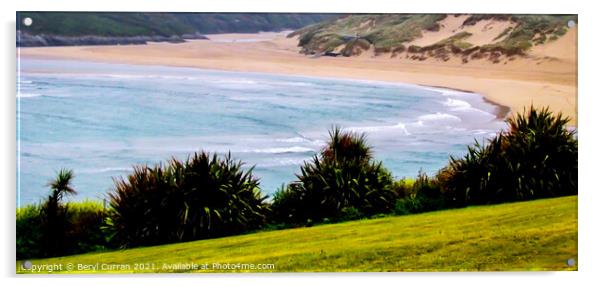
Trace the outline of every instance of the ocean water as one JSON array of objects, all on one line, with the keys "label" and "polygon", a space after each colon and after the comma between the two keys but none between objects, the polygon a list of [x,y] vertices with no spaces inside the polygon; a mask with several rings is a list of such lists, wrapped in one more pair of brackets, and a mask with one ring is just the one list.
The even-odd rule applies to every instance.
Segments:
[{"label": "ocean water", "polygon": [[113,179],[127,174],[135,164],[155,164],[173,157],[181,159],[196,151],[203,150],[223,154],[230,152],[235,159],[246,162],[246,167],[255,166],[254,173],[260,180],[263,193],[270,194],[283,184],[294,180],[303,161],[309,159],[321,149],[328,138],[328,130],[335,124],[345,129],[365,133],[376,157],[398,178],[415,176],[420,169],[431,175],[447,163],[450,155],[461,155],[474,140],[481,142],[503,128],[504,124],[495,117],[496,107],[486,102],[477,94],[444,89],[381,82],[293,76],[260,73],[230,72],[198,69],[22,58],[19,63],[17,105],[18,175],[18,204],[40,202],[48,193],[47,183],[61,167],[73,169],[75,173],[74,186],[79,194],[71,200],[104,199],[113,186]]}]

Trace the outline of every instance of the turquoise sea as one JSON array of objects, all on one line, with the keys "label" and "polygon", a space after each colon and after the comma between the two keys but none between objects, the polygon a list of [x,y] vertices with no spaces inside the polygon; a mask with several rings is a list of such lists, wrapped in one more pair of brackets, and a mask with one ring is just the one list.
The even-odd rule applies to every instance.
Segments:
[{"label": "turquoise sea", "polygon": [[231,151],[234,158],[244,161],[247,167],[255,166],[254,173],[260,179],[262,191],[271,195],[281,184],[293,181],[303,161],[309,159],[321,149],[328,137],[328,131],[334,124],[346,129],[365,133],[379,160],[397,177],[415,176],[420,169],[431,175],[447,163],[450,155],[463,155],[467,145],[477,141],[481,142],[503,128],[505,124],[496,118],[497,107],[484,101],[478,94],[452,90],[404,84],[258,73],[230,72],[189,68],[98,63],[93,62],[21,58],[18,63],[17,112],[18,204],[40,202],[48,193],[47,183],[60,168],[69,168],[75,171],[74,187],[79,193],[73,200],[104,199],[113,185],[112,179],[127,174],[135,164],[156,164],[173,156],[183,159],[192,152],[203,150],[223,154]]}]

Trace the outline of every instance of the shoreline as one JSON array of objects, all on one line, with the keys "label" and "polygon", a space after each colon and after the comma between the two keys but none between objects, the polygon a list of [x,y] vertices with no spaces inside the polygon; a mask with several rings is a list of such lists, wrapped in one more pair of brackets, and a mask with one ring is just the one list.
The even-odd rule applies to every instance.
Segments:
[{"label": "shoreline", "polygon": [[512,116],[512,109],[509,107],[492,101],[486,97],[481,95],[484,101],[495,106],[496,106],[496,119],[500,120],[504,120],[509,117]]},{"label": "shoreline", "polygon": [[[262,33],[262,37],[273,37],[264,41],[252,42],[225,42],[206,40],[194,40],[176,44],[162,43],[152,43],[140,46],[88,46],[64,47],[20,48],[21,57],[36,58],[82,60],[97,62],[186,67],[241,72],[254,72],[303,76],[327,77],[351,80],[373,80],[385,82],[417,85],[475,93],[483,97],[485,101],[498,106],[497,118],[502,119],[532,104],[537,107],[549,106],[552,111],[562,113],[571,117],[569,125],[577,127],[577,104],[576,63],[571,60],[548,60],[534,57],[517,59],[507,63],[495,65],[489,62],[475,61],[467,64],[457,63],[453,59],[445,63],[428,60],[421,62],[402,59],[391,59],[387,56],[373,56],[363,55],[348,58],[334,57],[320,57],[316,58],[303,55],[298,52],[296,39],[288,38],[282,33]],[[254,34],[229,34],[221,36],[228,39],[246,38]]]},{"label": "shoreline", "polygon": [[512,109],[510,107],[494,101],[483,95],[474,91],[463,89],[445,87],[445,86],[420,85],[417,86],[422,86],[426,87],[446,89],[456,91],[467,93],[470,93],[479,95],[485,102],[495,106],[496,107],[496,111],[494,114],[498,120],[504,120],[513,114],[511,113]]},{"label": "shoreline", "polygon": [[[485,102],[495,107],[495,111],[490,113],[495,116],[497,120],[504,121],[511,113],[512,109],[508,106],[496,102],[477,92],[465,89],[453,88],[435,85],[417,84],[407,82],[374,80],[356,79],[361,81],[372,82],[379,84],[395,84],[413,86],[420,88],[430,88],[447,90],[473,94],[478,96]],[[297,77],[332,80],[355,81],[351,78],[320,76],[301,74],[291,74],[275,73],[255,71],[235,71],[220,69],[205,68],[192,66],[159,65],[153,64],[141,64],[125,63],[131,65],[143,65],[163,67],[186,68],[209,71],[226,72],[235,72],[250,73],[270,75],[281,75]],[[86,60],[67,58],[56,58],[30,57],[33,58],[43,60],[54,60],[77,61],[110,64],[125,64],[123,63],[119,63],[96,60]]]}]

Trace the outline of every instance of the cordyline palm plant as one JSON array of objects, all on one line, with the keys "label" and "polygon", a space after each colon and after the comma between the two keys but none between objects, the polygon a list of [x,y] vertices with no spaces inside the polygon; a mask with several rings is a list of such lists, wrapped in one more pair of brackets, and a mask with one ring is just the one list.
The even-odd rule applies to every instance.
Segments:
[{"label": "cordyline palm plant", "polygon": [[468,149],[468,154],[459,159],[451,158],[449,166],[443,169],[438,176],[446,191],[447,197],[451,204],[458,206],[470,204],[483,204],[534,199],[577,194],[577,141],[574,131],[567,130],[566,125],[570,120],[560,114],[554,115],[548,108],[538,109],[532,107],[521,114],[507,120],[509,126],[508,130],[501,133],[484,146],[477,143]]},{"label": "cordyline palm plant", "polygon": [[64,195],[73,195],[77,193],[72,187],[71,182],[74,176],[73,175],[73,170],[61,169],[57,174],[56,178],[48,183],[51,190],[51,193],[43,204],[41,210],[41,214],[42,226],[44,234],[44,241],[46,244],[44,256],[52,256],[63,252],[66,230],[67,232],[67,206],[62,205],[61,201]]},{"label": "cordyline palm plant", "polygon": [[110,224],[117,241],[124,247],[159,244],[171,242],[185,241],[236,234],[259,228],[263,224],[268,207],[260,193],[258,180],[252,175],[252,168],[244,173],[241,162],[234,162],[229,154],[223,159],[201,152],[193,155],[185,161],[171,159],[166,166],[158,165],[153,167],[143,166],[135,166],[133,172],[125,179],[115,180],[115,191],[110,194],[112,210]]},{"label": "cordyline palm plant", "polygon": [[301,174],[297,175],[298,180],[281,189],[275,196],[273,205],[274,217],[277,222],[296,223],[319,222],[325,219],[339,220],[345,217],[347,213],[359,213],[363,216],[388,212],[393,206],[395,193],[391,190],[392,176],[382,165],[382,163],[373,161],[371,153],[371,148],[367,145],[365,136],[349,132],[343,132],[336,126],[330,133],[330,141],[324,149],[309,162],[305,162],[301,169]]}]

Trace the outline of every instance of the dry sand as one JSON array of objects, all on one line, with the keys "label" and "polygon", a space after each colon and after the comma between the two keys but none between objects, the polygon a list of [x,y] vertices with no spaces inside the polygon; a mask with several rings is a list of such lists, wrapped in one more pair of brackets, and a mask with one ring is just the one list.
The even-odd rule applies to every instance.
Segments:
[{"label": "dry sand", "polygon": [[533,48],[532,55],[522,58],[506,59],[497,64],[482,60],[462,64],[460,59],[451,59],[447,63],[430,59],[423,61],[414,61],[404,58],[391,58],[390,55],[372,56],[367,54],[357,57],[316,57],[299,54],[296,39],[286,38],[284,33],[238,34],[209,35],[210,40],[195,40],[180,44],[160,43],[132,46],[89,46],[65,47],[21,48],[20,56],[88,60],[121,63],[167,65],[225,70],[276,73],[388,81],[443,87],[477,92],[492,102],[508,107],[513,111],[520,111],[532,104],[536,106],[549,106],[551,110],[571,116],[573,125],[577,125],[577,66],[576,43],[577,27],[569,30],[567,34],[555,42]]},{"label": "dry sand", "polygon": [[486,20],[480,21],[473,25],[463,26],[464,21],[469,18],[469,15],[463,15],[451,16],[451,15],[440,21],[439,20],[440,28],[438,31],[424,31],[421,37],[407,44],[407,46],[415,45],[420,46],[426,46],[435,44],[438,42],[462,32],[467,32],[472,35],[462,41],[478,46],[496,42],[498,36],[508,28],[513,28],[516,24],[510,21]]}]

